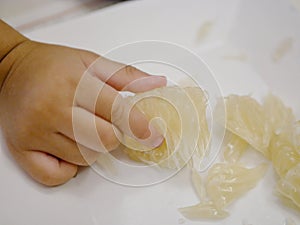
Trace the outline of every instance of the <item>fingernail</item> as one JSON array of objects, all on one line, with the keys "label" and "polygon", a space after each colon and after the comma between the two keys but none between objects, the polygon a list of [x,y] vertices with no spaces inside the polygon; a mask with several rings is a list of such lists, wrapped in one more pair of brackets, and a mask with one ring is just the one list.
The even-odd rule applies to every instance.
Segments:
[{"label": "fingernail", "polygon": [[166,80],[167,79],[166,76],[160,75],[156,75],[155,77],[159,79],[162,79]]},{"label": "fingernail", "polygon": [[166,85],[167,83],[167,77],[165,76],[159,76],[162,80],[163,78],[163,85]]},{"label": "fingernail", "polygon": [[164,137],[162,136],[158,136],[160,137],[155,138],[152,143],[152,146],[155,148],[159,147],[163,142],[164,141]]},{"label": "fingernail", "polygon": [[75,176],[74,174],[73,178],[76,178],[78,174],[78,171],[76,171]]}]

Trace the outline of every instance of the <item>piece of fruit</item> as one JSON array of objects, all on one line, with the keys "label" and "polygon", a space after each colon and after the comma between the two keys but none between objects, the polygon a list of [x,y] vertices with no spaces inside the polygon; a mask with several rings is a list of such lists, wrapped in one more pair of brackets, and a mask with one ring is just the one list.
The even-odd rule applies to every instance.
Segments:
[{"label": "piece of fruit", "polygon": [[187,218],[192,220],[199,219],[221,219],[225,218],[229,216],[229,213],[222,209],[218,209],[213,202],[208,199],[206,194],[205,185],[201,177],[198,172],[194,169],[192,169],[191,174],[193,186],[200,201],[201,202],[195,205],[182,208],[179,208],[179,211]]},{"label": "piece of fruit", "polygon": [[194,87],[189,88],[169,87],[162,88],[156,89],[144,93],[140,93],[128,98],[129,101],[136,103],[136,105],[150,120],[154,118],[160,118],[156,124],[156,125],[161,131],[165,133],[165,140],[162,145],[155,149],[149,150],[139,143],[128,137],[125,137],[125,144],[127,147],[125,150],[129,157],[134,160],[151,164],[156,163],[163,167],[172,168],[181,168],[191,157],[195,152],[199,157],[204,157],[204,152],[208,143],[209,135],[208,127],[206,119],[206,107],[207,101],[206,96],[200,88]]},{"label": "piece of fruit", "polygon": [[198,204],[178,209],[186,218],[193,219],[221,219],[230,216],[228,212],[224,210],[228,205],[254,187],[255,187],[258,182],[264,175],[267,169],[267,164],[262,164],[254,168],[248,169],[241,165],[237,164],[218,163],[209,169],[205,184],[201,177],[195,169],[192,170],[192,182],[195,190],[200,201]]},{"label": "piece of fruit", "polygon": [[289,170],[283,178],[279,180],[279,181],[277,185],[277,192],[284,196],[286,198],[291,200],[295,206],[297,206],[300,210],[300,164],[299,162],[296,166]]},{"label": "piece of fruit", "polygon": [[227,132],[227,137],[230,136],[224,150],[223,155],[226,163],[219,163],[215,164],[210,168],[205,182],[202,182],[200,175],[193,171],[192,175],[193,185],[200,200],[202,202],[196,205],[184,208],[182,212],[193,218],[222,218],[225,207],[255,186],[265,173],[267,168],[266,163],[248,170],[245,166],[237,163],[246,148],[249,144],[268,158],[271,159],[275,170],[280,178],[277,185],[276,192],[281,201],[288,206],[298,210],[300,209],[300,121],[296,122],[295,118],[291,109],[285,106],[280,99],[272,95],[268,95],[265,99],[264,104],[260,105],[256,100],[248,96],[243,96],[231,95],[224,99],[227,113],[226,118],[226,127],[231,133]]},{"label": "piece of fruit", "polygon": [[231,163],[236,163],[241,157],[246,149],[248,148],[249,144],[244,140],[238,136],[232,133],[227,132],[227,135],[230,136],[228,141],[226,145],[225,146],[223,154],[225,161]]},{"label": "piece of fruit", "polygon": [[249,143],[253,147],[267,157],[269,157],[268,148],[271,137],[272,131],[271,127],[263,107],[255,100],[249,96],[230,95],[224,99],[226,108],[226,128]]},{"label": "piece of fruit", "polygon": [[266,164],[262,164],[254,168],[249,169],[241,165],[237,164],[217,163],[208,171],[207,181],[206,186],[206,190],[209,197],[218,209],[222,209],[241,196],[251,189],[255,187],[259,180],[263,177],[266,172],[268,168]]},{"label": "piece of fruit", "polygon": [[[241,137],[256,149],[263,153],[267,157],[272,160],[273,166],[280,178],[277,187],[277,192],[282,200],[289,205],[295,204],[295,206],[300,208],[300,168],[300,155],[299,151],[300,141],[299,122],[295,122],[295,118],[291,109],[285,106],[280,99],[273,95],[269,94],[265,99],[263,106],[259,104],[253,99],[247,96],[240,96],[232,95],[225,99],[226,108],[228,113],[227,118],[227,128],[232,132],[236,131],[235,134]],[[230,150],[224,151],[224,158],[229,158]]]},{"label": "piece of fruit", "polygon": [[271,94],[270,94],[265,97],[263,106],[267,117],[267,120],[270,121],[271,128],[273,131],[273,133],[277,135],[292,127],[295,121],[295,118],[291,109],[285,106],[281,100],[277,97]]},{"label": "piece of fruit", "polygon": [[192,220],[201,219],[221,219],[225,218],[229,216],[229,213],[221,209],[217,209],[215,205],[211,202],[207,202],[203,203],[200,203],[195,205],[182,208],[179,208],[180,213],[181,213],[187,218]]},{"label": "piece of fruit", "polygon": [[295,166],[300,163],[300,155],[297,149],[297,146],[294,145],[292,137],[292,133],[291,131],[287,131],[288,135],[284,132],[278,135],[274,135],[271,142],[269,149],[274,169],[281,178],[285,176],[288,171]]},{"label": "piece of fruit", "polygon": [[279,194],[278,190],[275,189],[275,190],[274,194],[280,199],[281,203],[287,207],[292,209],[296,211],[300,210],[299,209],[290,198],[288,198],[280,193]]}]

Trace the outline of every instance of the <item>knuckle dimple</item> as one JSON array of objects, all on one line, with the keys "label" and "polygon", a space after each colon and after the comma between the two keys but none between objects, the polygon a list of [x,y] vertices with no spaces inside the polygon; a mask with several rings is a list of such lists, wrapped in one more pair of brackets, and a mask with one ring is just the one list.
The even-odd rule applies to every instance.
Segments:
[{"label": "knuckle dimple", "polygon": [[129,65],[126,65],[125,68],[126,74],[129,75],[134,75],[137,71],[138,70],[134,67]]}]

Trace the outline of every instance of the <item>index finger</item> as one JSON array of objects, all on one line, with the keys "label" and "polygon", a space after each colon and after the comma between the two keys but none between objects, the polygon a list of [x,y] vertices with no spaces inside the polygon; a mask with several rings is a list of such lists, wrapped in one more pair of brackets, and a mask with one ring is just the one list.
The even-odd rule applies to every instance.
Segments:
[{"label": "index finger", "polygon": [[132,66],[110,60],[106,58],[97,56],[99,57],[94,56],[88,60],[87,64],[90,65],[88,69],[89,73],[96,75],[99,79],[113,87],[117,90],[121,91],[142,92],[150,90],[154,88],[165,86],[167,82],[166,77],[160,76],[151,75],[136,68]]}]

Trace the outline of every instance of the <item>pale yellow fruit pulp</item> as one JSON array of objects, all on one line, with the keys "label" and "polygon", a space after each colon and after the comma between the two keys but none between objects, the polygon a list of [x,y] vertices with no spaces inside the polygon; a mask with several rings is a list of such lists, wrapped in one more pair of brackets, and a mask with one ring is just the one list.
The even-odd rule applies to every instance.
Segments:
[{"label": "pale yellow fruit pulp", "polygon": [[[151,164],[156,163],[163,167],[174,168],[181,168],[191,157],[195,153],[199,156],[203,157],[208,143],[209,135],[208,127],[206,119],[206,108],[207,100],[205,94],[200,88],[194,87],[187,88],[171,87],[165,87],[138,94],[128,99],[132,102],[135,102],[137,106],[150,120],[154,118],[160,118],[156,124],[158,128],[165,131],[165,140],[162,145],[157,148],[150,150],[146,150],[146,147],[137,142],[134,144],[134,148],[129,146],[125,150],[129,157],[134,160]],[[128,138],[127,136],[127,142],[133,142]]]},{"label": "pale yellow fruit pulp", "polygon": [[269,157],[268,148],[272,133],[271,126],[266,115],[264,108],[254,99],[249,96],[230,95],[224,99],[226,108],[226,128],[249,143],[253,147],[259,151],[267,157]]},{"label": "pale yellow fruit pulp", "polygon": [[249,169],[242,165],[237,164],[217,163],[209,170],[208,174],[206,187],[207,193],[211,200],[213,201],[217,208],[222,209],[241,196],[251,189],[255,187],[258,181],[263,177],[266,172],[267,168],[267,164],[262,164],[254,168]]},{"label": "pale yellow fruit pulp", "polygon": [[226,162],[233,163],[238,162],[241,157],[246,149],[248,148],[249,144],[244,140],[238,136],[230,132],[229,134],[229,132],[226,134],[230,136],[228,141],[224,149],[223,155]]},{"label": "pale yellow fruit pulp", "polygon": [[[273,95],[269,94],[265,99],[263,105],[261,105],[255,100],[249,96],[242,96],[232,95],[226,98],[225,99],[227,114],[227,118],[226,127],[232,132],[246,141],[257,150],[264,154],[267,158],[271,159],[275,170],[280,178],[277,187],[277,192],[281,195],[285,202],[290,201],[289,205],[293,204],[300,209],[300,151],[300,141],[299,122],[296,121],[291,109],[285,106],[280,99]],[[235,157],[234,154],[240,155],[240,150],[238,150],[231,152],[227,148],[227,153],[225,153],[228,162],[228,155]]]}]

